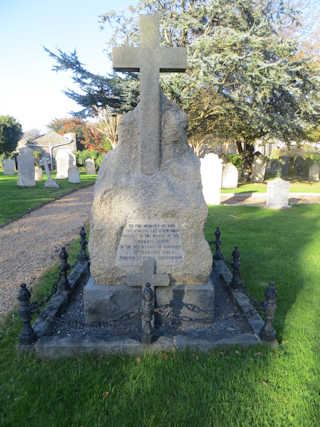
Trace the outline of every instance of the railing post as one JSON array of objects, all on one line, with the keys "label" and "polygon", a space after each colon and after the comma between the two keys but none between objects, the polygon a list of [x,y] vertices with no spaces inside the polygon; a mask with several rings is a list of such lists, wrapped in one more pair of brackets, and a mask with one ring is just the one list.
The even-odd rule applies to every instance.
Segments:
[{"label": "railing post", "polygon": [[277,306],[276,304],[277,294],[274,282],[271,282],[265,292],[265,323],[263,328],[260,334],[261,339],[264,341],[271,342],[275,341],[276,333],[272,325],[274,319]]},{"label": "railing post", "polygon": [[88,261],[89,258],[86,251],[87,246],[86,233],[85,228],[86,227],[82,226],[80,232],[80,245],[81,247],[79,257],[79,261],[83,262]]},{"label": "railing post", "polygon": [[19,337],[19,344],[24,345],[31,345],[38,339],[32,327],[31,323],[33,310],[32,309],[32,304],[30,303],[31,293],[27,287],[25,283],[21,284],[18,296],[19,304],[18,312],[23,323],[23,329]]},{"label": "railing post", "polygon": [[151,344],[152,340],[152,324],[154,313],[154,292],[152,288],[150,283],[146,283],[143,289],[142,294],[142,306],[141,315],[142,335],[141,342],[145,344]]},{"label": "railing post", "polygon": [[68,263],[68,254],[65,247],[62,247],[61,251],[60,251],[59,255],[61,262],[60,267],[59,265],[60,274],[58,287],[58,291],[63,292],[67,292],[67,294],[70,290],[70,287],[67,276],[70,266]]},{"label": "railing post", "polygon": [[232,254],[232,261],[231,265],[232,269],[232,279],[230,283],[230,286],[235,289],[240,288],[243,284],[243,283],[240,272],[240,253],[238,249],[238,246],[235,246],[233,251]]}]

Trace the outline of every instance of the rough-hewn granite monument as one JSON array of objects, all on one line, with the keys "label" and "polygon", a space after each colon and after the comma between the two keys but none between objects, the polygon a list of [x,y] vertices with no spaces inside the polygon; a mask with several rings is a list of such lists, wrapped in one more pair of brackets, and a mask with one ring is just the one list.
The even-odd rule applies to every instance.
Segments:
[{"label": "rough-hewn granite monument", "polygon": [[144,262],[152,257],[155,261],[153,276],[169,274],[169,285],[155,287],[157,304],[174,304],[176,300],[180,305],[179,313],[191,317],[213,319],[214,288],[209,279],[212,263],[211,251],[204,237],[203,230],[207,215],[207,207],[203,198],[200,174],[200,162],[187,143],[186,131],[187,119],[185,114],[162,94],[159,83],[159,72],[181,72],[186,70],[186,53],[184,48],[159,48],[159,26],[157,17],[150,15],[140,16],[141,44],[140,48],[115,48],[113,52],[114,69],[124,71],[140,71],[141,91],[140,102],[134,111],[128,113],[123,117],[119,126],[119,145],[106,155],[101,166],[96,184],[91,219],[89,247],[92,276],[84,290],[85,313],[88,323],[103,322],[134,311],[141,306],[141,287],[145,283],[133,283],[132,278],[142,276]]}]

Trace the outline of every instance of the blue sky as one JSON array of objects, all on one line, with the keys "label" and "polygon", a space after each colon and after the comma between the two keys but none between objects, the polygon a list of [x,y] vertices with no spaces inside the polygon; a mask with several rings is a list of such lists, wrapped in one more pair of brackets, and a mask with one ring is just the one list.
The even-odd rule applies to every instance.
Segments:
[{"label": "blue sky", "polygon": [[86,64],[91,71],[105,75],[111,69],[106,56],[103,52],[108,35],[106,30],[101,31],[98,22],[98,17],[108,11],[122,9],[135,4],[134,0],[0,0],[0,115],[12,115],[23,125],[23,132],[37,127],[41,132],[46,132],[46,125],[55,118],[61,118],[66,117],[68,112],[78,110],[79,106],[63,94],[63,90],[72,87],[71,74],[63,72],[55,72],[51,70],[54,62],[43,49],[43,45],[52,50],[59,48],[68,52],[76,49],[79,55],[80,60]]}]

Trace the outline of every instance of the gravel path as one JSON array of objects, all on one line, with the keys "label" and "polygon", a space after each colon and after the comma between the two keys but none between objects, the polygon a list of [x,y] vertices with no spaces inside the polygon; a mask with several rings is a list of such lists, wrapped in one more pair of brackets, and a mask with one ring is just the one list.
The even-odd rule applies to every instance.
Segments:
[{"label": "gravel path", "polygon": [[32,285],[55,260],[61,247],[70,242],[79,235],[80,227],[87,221],[93,198],[93,185],[75,192],[42,207],[0,229],[0,318],[6,314],[16,303],[18,288],[22,282]]}]

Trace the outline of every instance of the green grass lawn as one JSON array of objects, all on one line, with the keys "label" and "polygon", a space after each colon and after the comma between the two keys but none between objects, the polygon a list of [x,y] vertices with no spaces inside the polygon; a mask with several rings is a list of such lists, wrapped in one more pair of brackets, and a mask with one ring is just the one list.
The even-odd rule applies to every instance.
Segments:
[{"label": "green grass lawn", "polygon": [[[29,209],[34,208],[46,202],[53,200],[57,197],[75,188],[80,188],[91,183],[94,183],[96,179],[96,175],[88,175],[81,171],[81,184],[72,184],[67,181],[69,180],[57,180],[60,186],[60,189],[51,188],[47,188],[44,186],[46,178],[45,173],[42,182],[37,182],[35,187],[17,187],[17,174],[13,176],[5,175],[1,169],[0,172],[0,224],[3,223],[20,215]],[[51,176],[55,179],[55,173]]]},{"label": "green grass lawn", "polygon": [[[269,281],[275,280],[278,291],[278,307],[275,322],[277,337],[281,344],[277,349],[269,349],[262,346],[246,349],[238,348],[218,349],[207,354],[187,351],[144,356],[139,358],[126,356],[86,357],[73,360],[41,361],[31,356],[17,357],[15,351],[20,325],[15,312],[11,313],[2,329],[0,341],[0,426],[7,426],[110,427],[135,426],[139,427],[230,426],[319,426],[320,410],[320,205],[295,205],[290,209],[275,211],[253,207],[233,206],[211,206],[205,236],[212,241],[216,225],[222,229],[222,250],[230,260],[233,245],[238,244],[241,253],[242,273],[252,296],[260,300]],[[52,267],[37,288],[44,293],[57,276],[57,269]]]},{"label": "green grass lawn", "polygon": [[[320,182],[296,181],[290,181],[290,192],[316,193],[320,193]],[[222,193],[232,193],[255,192],[262,192],[262,193],[267,191],[267,183],[254,183],[250,184],[239,184],[237,188],[233,189],[222,189]]]}]

